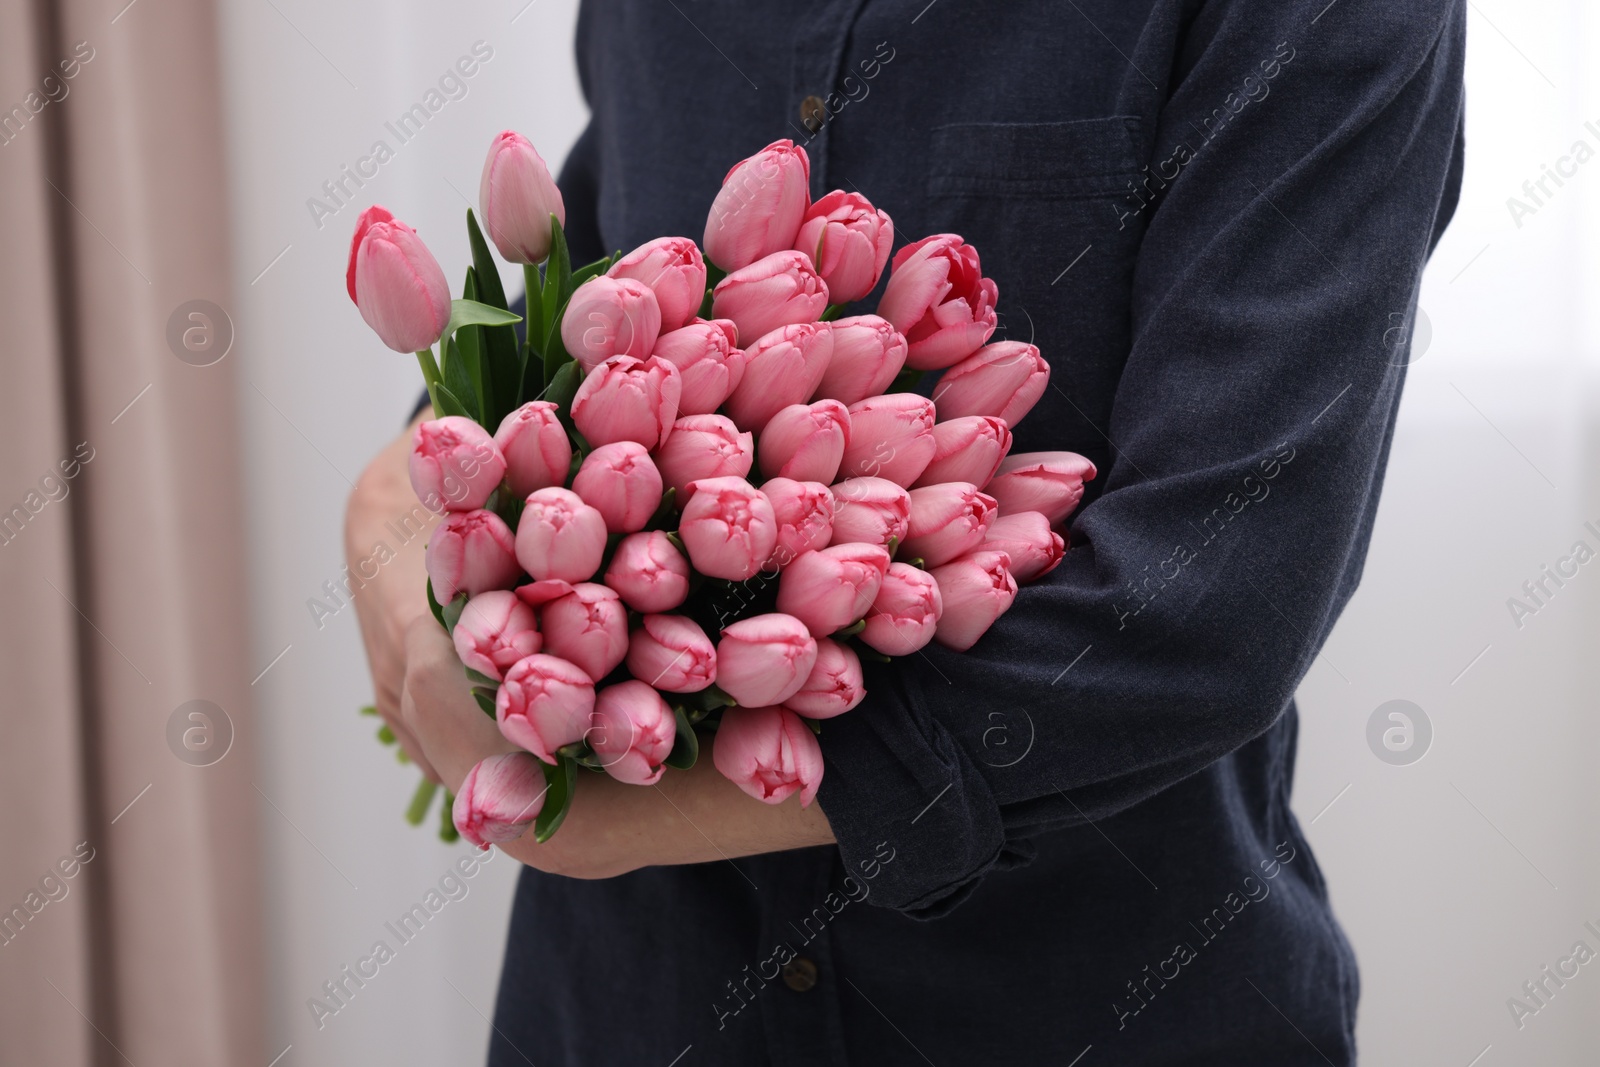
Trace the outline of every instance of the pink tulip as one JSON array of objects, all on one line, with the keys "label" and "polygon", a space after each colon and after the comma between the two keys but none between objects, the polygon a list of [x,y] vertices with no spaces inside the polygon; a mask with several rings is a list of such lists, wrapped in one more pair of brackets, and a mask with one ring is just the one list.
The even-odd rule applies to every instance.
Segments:
[{"label": "pink tulip", "polygon": [[750,707],[780,703],[799,690],[816,664],[817,642],[801,621],[790,615],[777,613],[754,616],[734,623],[724,629],[717,646],[717,685],[741,704]]},{"label": "pink tulip", "polygon": [[374,205],[360,215],[352,240],[347,269],[347,287],[364,320],[386,346],[401,352],[418,352],[430,348],[442,335],[448,323],[452,306],[449,287],[439,264],[413,229],[397,220],[384,208]]},{"label": "pink tulip", "polygon": [[605,584],[616,590],[628,607],[643,613],[656,613],[668,611],[682,604],[688,595],[690,573],[687,561],[665,532],[658,530],[631,534],[621,540],[606,571]]},{"label": "pink tulip", "polygon": [[644,359],[652,353],[661,329],[661,311],[654,291],[640,281],[599,276],[586,281],[575,290],[562,317],[560,336],[566,349],[587,373],[611,357],[621,355]]},{"label": "pink tulip", "polygon": [[605,771],[616,780],[632,785],[654,785],[662,776],[665,760],[672,750],[676,736],[675,715],[656,691],[643,681],[630,680],[604,688],[598,695],[593,716],[593,725],[587,737],[590,747],[596,752]]},{"label": "pink tulip", "polygon": [[759,440],[759,456],[763,476],[830,483],[837,477],[850,431],[850,416],[845,405],[836,400],[822,400],[809,404],[793,404],[779,410],[762,429]]},{"label": "pink tulip", "polygon": [[506,473],[506,461],[488,433],[472,419],[458,416],[448,416],[417,424],[407,467],[411,484],[418,498],[431,510],[471,511],[483,507]]},{"label": "pink tulip", "polygon": [[528,140],[520,134],[508,130],[499,134],[491,144],[480,179],[480,207],[489,238],[507,261],[523,264],[539,264],[548,257],[553,237],[551,215],[565,225],[566,217],[563,199],[544,161]]},{"label": "pink tulip", "polygon": [[501,733],[506,739],[551,765],[557,762],[556,751],[565,745],[581,740],[590,725],[595,699],[595,690],[591,678],[575,664],[552,655],[539,653],[520,660],[508,669],[496,697],[496,715]]},{"label": "pink tulip", "polygon": [[636,441],[624,440],[596,447],[583,461],[573,480],[572,490],[601,513],[609,533],[630,533],[642,529],[660,506],[663,492],[663,480],[647,449]]},{"label": "pink tulip", "polygon": [[651,450],[667,439],[676,418],[682,380],[675,366],[655,357],[641,360],[628,356],[613,356],[594,368],[579,387],[570,405],[571,419],[591,446],[626,440],[634,441]]},{"label": "pink tulip", "polygon": [[1085,481],[1094,479],[1097,472],[1093,464],[1083,456],[1071,452],[1056,451],[1013,454],[1004,460],[986,490],[998,503],[1002,514],[1026,511],[1041,512],[1052,525],[1061,523],[1081,501]]},{"label": "pink tulip", "polygon": [[510,752],[487,757],[475,765],[468,773],[455,797],[452,810],[452,821],[462,837],[483,850],[517,839],[537,817],[542,809],[548,785],[536,759],[525,752]]},{"label": "pink tulip", "polygon": [[815,637],[822,638],[843,629],[866,615],[878,593],[881,582],[890,562],[890,555],[884,546],[857,543],[837,545],[817,551],[802,553],[782,569],[776,605],[778,611],[799,619]]},{"label": "pink tulip", "polygon": [[684,505],[688,486],[697,480],[729,476],[742,478],[749,474],[753,462],[754,434],[739,431],[732,421],[722,415],[704,414],[679,418],[666,442],[658,447],[654,455],[665,484],[676,491],[678,505]]},{"label": "pink tulip", "polygon": [[796,792],[800,792],[802,808],[811,804],[823,775],[823,758],[816,736],[802,718],[783,707],[736,707],[725,710],[714,742],[713,761],[717,770],[752,797],[770,804],[780,803]]},{"label": "pink tulip", "polygon": [[908,655],[924,647],[933,639],[943,611],[943,602],[939,585],[930,573],[902,562],[894,562],[888,568],[874,602],[866,617],[866,625],[859,637],[865,644],[883,654],[893,656]]},{"label": "pink tulip", "polygon": [[691,484],[689,498],[680,518],[678,533],[695,569],[710,577],[742,581],[757,573],[776,547],[777,525],[772,505],[762,493],[740,477],[727,476],[699,480]]},{"label": "pink tulip", "polygon": [[698,692],[708,687],[717,679],[716,650],[702,629],[692,621],[682,616],[663,614],[645,614],[640,627],[632,632],[626,662],[628,670],[636,678],[657,689],[680,694]]},{"label": "pink tulip", "polygon": [[818,273],[826,282],[832,303],[845,304],[865,297],[874,289],[887,263],[893,242],[894,230],[890,217],[858,194],[835,190],[812,204],[801,223],[793,248],[810,255]]},{"label": "pink tulip", "polygon": [[557,487],[548,487],[529,494],[519,520],[515,543],[516,558],[524,570],[536,580],[555,579],[570,582],[586,581],[599,567],[606,544],[605,520],[599,511],[586,503],[575,492]]},{"label": "pink tulip", "polygon": [[1063,537],[1055,532],[1046,516],[1036,511],[1018,511],[996,517],[987,532],[983,547],[1005,552],[1010,560],[1009,569],[1018,584],[1029,582],[1046,575],[1056,567],[1064,556],[1065,544]]},{"label": "pink tulip", "polygon": [[649,242],[629,253],[612,265],[606,273],[613,278],[634,280],[647,285],[655,294],[660,307],[661,331],[675,331],[695,317],[702,304],[707,286],[707,270],[699,249],[689,238],[663,237]]},{"label": "pink tulip", "polygon": [[735,347],[736,330],[733,323],[727,319],[707,320],[695,319],[683,327],[661,335],[658,339],[654,351],[655,356],[678,367],[682,380],[682,393],[679,406],[680,415],[713,413],[727,398],[742,379],[747,357],[743,350]]},{"label": "pink tulip", "polygon": [[784,707],[805,718],[824,719],[839,715],[856,707],[866,695],[862,668],[857,654],[846,645],[828,638],[819,638],[816,664],[802,687],[785,701]]},{"label": "pink tulip", "polygon": [[465,606],[451,634],[457,653],[464,666],[496,680],[501,680],[505,670],[521,659],[540,651],[541,638],[537,630],[533,611],[510,590],[491,590],[472,597]]},{"label": "pink tulip", "polygon": [[982,415],[998,417],[1014,428],[1043,395],[1051,370],[1034,345],[1019,342],[1003,341],[984,347],[946,372],[935,386],[932,394],[941,421],[954,420],[965,416]]},{"label": "pink tulip", "polygon": [[913,393],[895,393],[865,399],[850,406],[850,440],[845,451],[841,471],[847,477],[871,476],[883,478],[908,487],[924,472],[938,448],[933,433],[936,418],[934,404],[926,398]]},{"label": "pink tulip", "polygon": [[1009,572],[1009,557],[1005,552],[982,548],[976,551],[930,571],[938,584],[943,603],[943,612],[938,621],[935,638],[938,642],[956,651],[967,651],[1011,605],[1017,593],[1016,581]]},{"label": "pink tulip", "polygon": [[997,515],[996,501],[969,482],[951,482],[910,490],[910,516],[907,534],[899,549],[907,559],[921,558],[927,568],[937,567],[971,551],[983,543],[989,528]]},{"label": "pink tulip", "polygon": [[774,253],[728,275],[713,290],[712,314],[717,318],[732,320],[736,324],[738,343],[747,348],[759,338],[783,326],[817,321],[829,303],[828,289],[804,253],[787,250]]},{"label": "pink tulip", "polygon": [[911,488],[950,482],[969,482],[981,489],[989,482],[1012,445],[1012,435],[1004,420],[991,416],[968,416],[937,423],[934,427],[935,457]]},{"label": "pink tulip", "polygon": [[904,336],[884,319],[876,315],[863,315],[836,320],[832,323],[833,345],[832,357],[816,391],[815,396],[836,399],[847,405],[884,393],[894,381],[904,365],[908,346]]},{"label": "pink tulip", "polygon": [[626,656],[628,641],[626,610],[615,590],[597,583],[583,582],[574,585],[570,593],[550,601],[541,608],[539,618],[546,652],[573,663],[593,680],[601,680],[620,664]]},{"label": "pink tulip", "polygon": [[779,477],[764,482],[760,489],[773,506],[778,529],[776,547],[766,563],[767,570],[785,567],[801,553],[826,548],[832,535],[834,502],[831,490],[820,482],[795,480]]},{"label": "pink tulip", "polygon": [[703,244],[706,256],[724,271],[733,272],[772,253],[791,247],[809,202],[809,161],[804,149],[782,139],[735,165],[728,173],[708,215]]},{"label": "pink tulip", "polygon": [[809,402],[832,356],[833,335],[827,323],[805,323],[785,327],[761,337],[746,349],[746,367],[740,382],[726,402],[724,411],[740,428],[759,432],[778,411],[789,405]]},{"label": "pink tulip", "polygon": [[506,480],[513,494],[522,498],[537,489],[565,484],[571,463],[572,448],[566,431],[557,416],[558,405],[548,401],[531,401],[511,412],[501,421],[493,440],[506,462]]},{"label": "pink tulip", "polygon": [[883,478],[864,477],[847,479],[830,488],[834,498],[834,512],[831,545],[857,542],[887,546],[892,539],[897,543],[905,537],[908,529],[910,508],[909,495],[904,488]]},{"label": "pink tulip", "polygon": [[993,281],[982,276],[978,253],[959,236],[946,234],[931,236],[901,249],[894,257],[891,276],[877,312],[905,335],[909,344],[906,365],[920,371],[947,368],[968,357],[989,339],[996,327],[997,287]]},{"label": "pink tulip", "polygon": [[522,570],[515,554],[515,541],[510,528],[492,511],[478,510],[451,513],[430,535],[425,554],[425,564],[435,598],[441,605],[448,604],[462,591],[472,598],[489,590],[507,588]]}]

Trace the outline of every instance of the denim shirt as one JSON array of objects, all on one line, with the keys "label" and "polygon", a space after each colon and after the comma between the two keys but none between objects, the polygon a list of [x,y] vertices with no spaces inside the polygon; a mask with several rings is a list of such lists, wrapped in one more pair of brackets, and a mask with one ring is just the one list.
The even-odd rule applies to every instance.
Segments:
[{"label": "denim shirt", "polygon": [[1074,450],[1100,469],[1072,520],[1066,559],[964,655],[936,647],[869,670],[866,702],[823,726],[821,803],[838,845],[579,883],[527,870],[519,885],[491,1044],[494,1065],[1109,1064],[1353,1064],[1357,974],[1316,864],[1289,809],[1297,723],[1292,696],[1360,578],[1399,401],[1421,269],[1455,207],[1461,176],[1465,4],[1374,0],[1009,0],[587,0],[577,27],[580,72],[593,117],[561,174],[576,262],[664,235],[700,236],[720,180],[735,161],[782,137],[806,146],[815,198],[834,187],[858,191],[894,218],[897,245],[940,231],[964,235],[999,288],[1000,337],[1036,342],[1053,370],[1049,389],[1015,432],[1015,451]]}]

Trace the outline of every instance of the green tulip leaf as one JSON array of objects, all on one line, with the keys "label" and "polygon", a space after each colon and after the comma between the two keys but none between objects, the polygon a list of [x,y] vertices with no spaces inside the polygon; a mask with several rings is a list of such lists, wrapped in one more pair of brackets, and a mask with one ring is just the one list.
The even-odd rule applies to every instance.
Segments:
[{"label": "green tulip leaf", "polygon": [[453,823],[453,814],[454,794],[446,789],[444,796],[444,802],[441,808],[441,814],[439,830],[439,836],[442,841],[448,844],[452,844],[459,840],[460,834]]},{"label": "green tulip leaf", "polygon": [[452,338],[444,342],[443,379],[445,387],[469,409],[469,417],[481,423],[481,406],[478,400],[478,393],[456,339]]},{"label": "green tulip leaf", "polygon": [[453,631],[468,600],[468,594],[460,591],[449,604],[442,606],[442,620],[449,632],[453,635]]},{"label": "green tulip leaf", "polygon": [[450,628],[445,621],[442,607],[436,599],[431,583],[431,579],[425,581],[426,598],[432,613],[441,626],[448,632]]},{"label": "green tulip leaf", "polygon": [[[522,360],[515,331],[510,325],[486,325],[482,327],[483,339],[482,355],[484,373],[490,383],[489,392],[494,401],[493,405],[485,405],[485,423],[491,430],[499,425],[500,420],[520,403],[518,390],[522,377]],[[473,267],[478,287],[477,301],[496,309],[509,309],[509,304],[500,278],[498,266],[483,235],[473,211],[469,208],[467,220]]]},{"label": "green tulip leaf", "polygon": [[559,828],[570,806],[576,783],[576,763],[570,758],[558,757],[560,763],[556,766],[540,763],[547,782],[547,789],[542,808],[534,823],[534,832],[536,843],[546,843]]},{"label": "green tulip leaf", "polygon": [[472,299],[459,298],[452,301],[451,316],[444,335],[451,336],[460,328],[471,325],[488,326],[509,326],[523,320],[521,316],[508,310],[501,309]]},{"label": "green tulip leaf", "polygon": [[697,761],[699,750],[698,737],[688,719],[687,711],[681,703],[673,706],[676,725],[676,733],[673,748],[665,760],[666,765],[683,770],[691,769]]}]

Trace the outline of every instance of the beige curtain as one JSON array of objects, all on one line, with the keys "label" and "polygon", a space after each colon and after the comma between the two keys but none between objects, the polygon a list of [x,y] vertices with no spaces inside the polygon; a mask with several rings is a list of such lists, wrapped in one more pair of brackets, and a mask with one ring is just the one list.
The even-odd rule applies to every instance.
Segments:
[{"label": "beige curtain", "polygon": [[[263,1036],[256,795],[253,786],[251,682],[263,665],[248,660],[243,537],[234,410],[237,356],[206,365],[228,333],[226,322],[180,316],[191,347],[169,344],[169,318],[192,300],[231,305],[215,12],[202,0],[0,0],[0,472],[0,703],[0,1063],[62,1067],[95,1064],[264,1066],[278,1051]],[[168,730],[175,710],[199,699],[222,710],[196,718],[180,712],[180,730]]]}]

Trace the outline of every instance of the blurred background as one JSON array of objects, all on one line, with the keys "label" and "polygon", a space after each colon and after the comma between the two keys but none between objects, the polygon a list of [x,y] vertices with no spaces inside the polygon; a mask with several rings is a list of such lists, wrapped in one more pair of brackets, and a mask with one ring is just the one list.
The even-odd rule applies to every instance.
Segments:
[{"label": "blurred background", "polygon": [[[576,0],[484,0],[460,5],[292,0],[0,1],[0,297],[7,410],[0,426],[0,569],[9,609],[0,621],[6,732],[0,743],[0,918],[24,908],[0,943],[0,1063],[289,1066],[482,1062],[515,868],[492,860],[335,1015],[318,1020],[308,1006],[468,853],[400,820],[417,775],[374,742],[365,661],[344,586],[341,526],[345,495],[373,453],[398,432],[419,390],[415,364],[379,346],[342,288],[350,226],[363,207],[381,201],[415,225],[456,281],[467,266],[461,227],[490,137],[515,126],[556,165],[586,122],[571,53]],[[1585,966],[1519,1021],[1507,1003],[1582,942],[1600,949],[1600,724],[1595,720],[1600,553],[1600,303],[1589,301],[1600,267],[1600,88],[1586,59],[1600,43],[1600,12],[1578,0],[1470,2],[1468,165],[1460,209],[1429,267],[1417,315],[1399,307],[1379,347],[1410,351],[1409,378],[1364,583],[1301,688],[1302,730],[1295,804],[1362,965],[1361,1047],[1366,1065],[1592,1064],[1600,1029],[1600,967]],[[420,129],[390,129],[419,102],[430,115]]]}]

